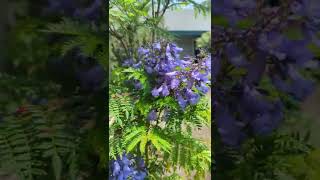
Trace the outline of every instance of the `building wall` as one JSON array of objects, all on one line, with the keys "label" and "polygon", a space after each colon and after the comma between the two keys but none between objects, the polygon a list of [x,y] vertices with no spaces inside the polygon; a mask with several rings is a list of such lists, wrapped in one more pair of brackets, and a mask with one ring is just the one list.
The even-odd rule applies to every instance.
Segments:
[{"label": "building wall", "polygon": [[182,9],[180,10],[168,11],[164,16],[164,26],[170,31],[210,31],[211,29],[211,15],[209,14],[206,16],[201,15],[203,14],[198,14],[196,17],[193,9]]},{"label": "building wall", "polygon": [[177,35],[178,35],[178,39],[176,41],[177,44],[184,49],[183,54],[182,52],[181,57],[185,56],[186,55],[194,55],[195,48],[195,42],[196,38],[200,37],[202,32],[206,32],[211,30],[211,16],[209,13],[206,17],[201,14],[195,15],[195,13],[193,9],[183,9],[179,10],[169,11],[165,14],[163,23],[165,28],[170,31]]}]

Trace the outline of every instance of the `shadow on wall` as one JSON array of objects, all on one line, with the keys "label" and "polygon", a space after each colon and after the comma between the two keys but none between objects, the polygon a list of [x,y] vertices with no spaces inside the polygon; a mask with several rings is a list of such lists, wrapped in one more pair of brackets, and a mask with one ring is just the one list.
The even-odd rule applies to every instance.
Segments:
[{"label": "shadow on wall", "polygon": [[195,43],[194,45],[195,38],[187,37],[189,38],[186,37],[182,38],[178,38],[176,41],[177,45],[182,48],[183,48],[183,52],[182,50],[180,57],[182,58],[188,55],[193,56],[194,56],[194,51]]}]

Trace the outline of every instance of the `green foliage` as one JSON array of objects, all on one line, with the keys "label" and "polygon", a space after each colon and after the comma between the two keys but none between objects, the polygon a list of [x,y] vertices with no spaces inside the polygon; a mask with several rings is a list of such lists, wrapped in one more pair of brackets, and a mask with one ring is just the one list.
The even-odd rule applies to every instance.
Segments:
[{"label": "green foliage", "polygon": [[[117,124],[122,127],[124,126],[122,119],[126,120],[127,121],[131,119],[133,114],[132,102],[128,96],[127,96],[115,94],[109,99],[109,115],[112,119],[113,117],[112,121],[114,120],[116,124]],[[113,124],[112,122],[111,126]]]},{"label": "green foliage", "polygon": [[230,169],[229,173],[225,174],[222,172],[217,172],[220,178],[230,178],[240,180],[246,180],[269,179],[271,180],[282,179],[283,175],[291,176],[305,171],[299,167],[303,167],[305,163],[301,164],[300,162],[303,162],[304,157],[309,157],[311,152],[313,151],[313,147],[307,142],[310,136],[309,132],[303,135],[299,132],[289,133],[283,133],[277,132],[270,136],[264,137],[257,137],[249,140],[242,146],[241,151],[228,150],[224,153],[225,159],[233,159],[234,164],[226,166],[225,167],[227,173],[229,167]]},{"label": "green foliage", "polygon": [[[42,26],[41,22],[33,19],[29,19],[22,21],[17,21],[14,29],[8,33],[10,41],[8,43],[8,54],[10,58],[10,63],[13,65],[15,74],[40,75],[38,74],[41,73],[45,70],[46,62],[50,53],[51,48],[49,46],[45,38],[46,37],[41,36],[37,30]],[[23,53],[21,52],[23,49]]]},{"label": "green foliage", "polygon": [[207,48],[207,49],[211,48],[211,32],[205,32],[207,33],[203,33],[197,40],[196,38],[196,43],[198,48]]},{"label": "green foliage", "polygon": [[33,127],[29,125],[28,120],[24,119],[19,121],[12,118],[10,119],[5,119],[6,123],[1,123],[0,140],[0,149],[1,161],[0,166],[3,171],[16,174],[20,179],[34,179],[35,176],[43,175],[47,173],[42,169],[43,163],[37,159],[39,158],[39,154],[32,153],[35,147],[36,149],[36,143],[34,138]]},{"label": "green foliage", "polygon": [[254,20],[248,18],[244,18],[246,19],[241,20],[238,22],[237,22],[236,26],[242,29],[248,29],[254,25]]},{"label": "green foliage", "polygon": [[[110,115],[109,120],[109,158],[114,159],[124,152],[143,155],[145,159],[149,159],[148,165],[149,179],[174,178],[176,171],[179,167],[183,168],[185,172],[190,174],[196,173],[194,177],[199,179],[203,178],[210,169],[211,159],[211,153],[207,146],[202,142],[192,137],[192,129],[210,125],[210,111],[208,99],[204,98],[196,105],[187,107],[183,112],[173,97],[158,98],[151,100],[151,93],[143,88],[142,91],[127,93],[130,89],[124,88],[129,84],[118,83],[118,86],[113,85],[117,82],[129,79],[138,79],[143,82],[143,86],[147,87],[149,83],[147,75],[137,70],[130,68],[125,69],[120,68],[114,70],[114,76],[124,78],[113,78],[113,84],[111,83],[109,111]],[[156,122],[148,123],[147,116],[151,109],[159,109],[159,118]],[[162,112],[166,108],[172,109],[166,121]],[[172,174],[167,178],[166,173]],[[156,164],[160,161],[164,162],[161,164]]]},{"label": "green foliage", "polygon": [[315,56],[320,57],[320,48],[316,45],[314,43],[310,43],[308,46],[308,48],[309,48],[311,52],[315,54]]},{"label": "green foliage", "polygon": [[[88,150],[84,145],[88,146],[89,142],[96,141],[92,138],[84,138],[92,127],[92,119],[87,119],[85,123],[76,117],[80,107],[70,107],[70,103],[79,102],[78,97],[71,97],[67,100],[62,99],[57,95],[60,91],[60,87],[55,84],[37,81],[23,77],[16,77],[1,73],[0,86],[3,87],[0,96],[0,109],[2,120],[0,122],[0,152],[1,156],[0,167],[0,172],[4,174],[17,176],[20,179],[41,179],[45,178],[54,179],[76,179],[83,177],[83,173],[90,173],[85,163],[88,159],[79,158],[80,154],[86,154]],[[30,97],[47,97],[48,101],[48,105],[31,105],[25,98]],[[17,108],[24,108],[25,112],[17,112]],[[82,113],[87,110],[81,110]],[[103,155],[106,155],[104,150]]]},{"label": "green foliage", "polygon": [[62,22],[56,23],[48,24],[46,29],[41,31],[47,33],[53,33],[63,35],[68,37],[69,39],[63,42],[61,46],[61,55],[64,56],[69,52],[75,48],[79,48],[83,54],[83,55],[97,59],[107,70],[107,54],[108,56],[107,47],[107,39],[101,34],[103,27],[98,27],[93,25],[85,24],[70,19],[64,18],[60,21]]},{"label": "green foliage", "polygon": [[171,146],[169,142],[161,137],[161,134],[156,130],[152,130],[148,131],[144,126],[136,128],[137,127],[135,127],[131,129],[130,130],[124,137],[124,141],[127,146],[126,152],[130,152],[136,147],[139,142],[140,144],[139,149],[142,154],[145,152],[146,144],[150,141],[153,146],[159,151],[164,150],[162,151],[169,152],[170,152]]},{"label": "green foliage", "polygon": [[7,116],[1,124],[1,128],[0,132],[1,136],[0,152],[2,159],[1,164],[1,169],[9,173],[13,173],[17,175],[22,179],[36,179],[43,175],[47,175],[47,169],[48,167],[52,168],[55,179],[62,179],[63,175],[62,168],[68,168],[69,164],[67,163],[62,163],[62,158],[66,158],[73,152],[74,152],[77,145],[77,138],[72,134],[70,134],[67,125],[67,115],[59,113],[56,109],[49,110],[51,109],[44,110],[44,107],[32,106],[27,106],[28,112],[25,114],[14,116]]},{"label": "green foliage", "polygon": [[168,153],[164,155],[165,160],[167,160],[169,168],[171,165],[176,172],[177,167],[182,167],[188,175],[195,171],[195,178],[198,179],[204,178],[206,172],[210,171],[211,157],[211,151],[209,151],[206,145],[202,142],[185,133],[181,133],[177,132],[178,133],[173,133],[169,134],[173,144],[172,153]]},{"label": "green foliage", "polygon": [[110,93],[109,100],[109,141],[108,139],[109,145],[109,159],[116,159],[117,156],[122,155],[122,154],[125,149],[125,143],[123,143],[123,136],[122,132],[124,128],[128,125],[133,118],[134,113],[133,112],[132,102],[133,102],[128,95],[124,93],[118,92],[118,87],[114,86],[111,86],[109,93]]},{"label": "green foliage", "polygon": [[213,16],[212,18],[212,22],[213,24],[225,27],[228,27],[229,26],[229,22],[228,22],[227,18],[226,18],[222,16]]},{"label": "green foliage", "polygon": [[[0,173],[16,176],[20,179],[97,179],[101,179],[101,171],[105,172],[107,165],[105,127],[101,128],[102,116],[97,107],[96,99],[99,95],[86,95],[80,94],[77,87],[72,87],[70,91],[64,84],[69,84],[71,80],[67,77],[59,84],[51,83],[55,79],[50,72],[56,70],[51,66],[51,60],[57,60],[57,54],[67,57],[72,50],[79,48],[83,54],[94,58],[107,68],[108,64],[107,40],[105,33],[106,27],[91,25],[65,18],[60,21],[54,17],[42,17],[31,15],[39,13],[27,12],[33,8],[37,8],[45,4],[38,2],[32,2],[15,0],[9,3],[12,14],[7,40],[8,44],[8,56],[4,63],[6,67],[2,68],[7,74],[0,73],[0,159]],[[48,105],[31,105],[31,99],[39,99],[43,98],[48,101]],[[27,108],[26,112],[22,113],[16,112],[18,108]],[[50,42],[52,35],[56,38],[54,44]],[[74,67],[69,68],[71,75]],[[48,24],[51,20],[56,23]]]},{"label": "green foliage", "polygon": [[286,29],[284,33],[286,37],[287,37],[291,40],[301,40],[305,37],[303,37],[303,33],[301,29],[299,28],[289,28],[291,29]]}]

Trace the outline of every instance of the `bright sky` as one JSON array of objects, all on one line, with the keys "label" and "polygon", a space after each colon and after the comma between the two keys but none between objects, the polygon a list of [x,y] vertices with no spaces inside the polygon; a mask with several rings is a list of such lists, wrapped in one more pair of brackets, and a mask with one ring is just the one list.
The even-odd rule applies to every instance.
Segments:
[{"label": "bright sky", "polygon": [[[200,3],[207,1],[205,0],[194,0],[195,2]],[[193,5],[190,5],[185,7],[186,8],[188,8],[188,9],[193,7],[191,6]]]}]

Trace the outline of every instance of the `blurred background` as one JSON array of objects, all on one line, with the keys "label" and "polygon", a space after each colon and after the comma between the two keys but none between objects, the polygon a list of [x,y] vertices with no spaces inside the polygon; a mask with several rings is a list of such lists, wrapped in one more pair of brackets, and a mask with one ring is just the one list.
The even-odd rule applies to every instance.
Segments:
[{"label": "blurred background", "polygon": [[[107,170],[106,139],[106,114],[105,110],[107,97],[105,85],[107,66],[99,62],[108,60],[95,56],[98,52],[96,46],[103,47],[103,43],[95,41],[93,46],[84,37],[91,35],[97,37],[102,31],[96,29],[103,25],[97,22],[104,16],[102,1],[44,0],[5,0],[0,2],[0,126],[0,179],[96,179],[104,179]],[[89,44],[91,51],[84,54],[82,47],[84,43]],[[102,34],[101,39],[106,38]]]}]

